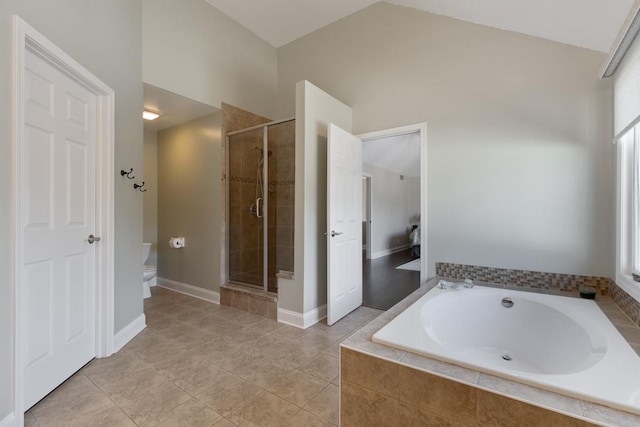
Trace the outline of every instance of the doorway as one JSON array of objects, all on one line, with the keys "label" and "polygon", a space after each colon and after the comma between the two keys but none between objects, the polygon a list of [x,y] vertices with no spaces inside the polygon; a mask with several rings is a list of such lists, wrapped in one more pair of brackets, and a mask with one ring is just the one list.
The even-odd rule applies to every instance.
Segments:
[{"label": "doorway", "polygon": [[113,220],[114,92],[107,86],[21,19],[15,15],[15,112],[14,165],[14,252],[15,362],[15,414],[21,414],[94,357],[107,357],[113,353]]},{"label": "doorway", "polygon": [[363,243],[365,248],[363,263],[363,305],[386,310],[417,289],[426,279],[427,252],[426,245],[426,124],[422,123],[358,135],[363,140],[363,188],[369,195],[363,198],[363,232],[368,234]]}]

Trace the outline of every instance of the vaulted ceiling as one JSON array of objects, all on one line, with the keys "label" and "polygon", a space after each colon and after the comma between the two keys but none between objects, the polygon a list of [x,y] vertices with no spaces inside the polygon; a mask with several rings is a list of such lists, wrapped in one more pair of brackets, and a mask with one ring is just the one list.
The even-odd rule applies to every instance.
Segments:
[{"label": "vaulted ceiling", "polygon": [[[391,0],[387,2],[458,19],[530,35],[584,48],[605,52],[609,51],[632,5],[634,0]],[[379,0],[206,0],[210,4],[229,16],[274,46],[279,47],[370,5]]]}]

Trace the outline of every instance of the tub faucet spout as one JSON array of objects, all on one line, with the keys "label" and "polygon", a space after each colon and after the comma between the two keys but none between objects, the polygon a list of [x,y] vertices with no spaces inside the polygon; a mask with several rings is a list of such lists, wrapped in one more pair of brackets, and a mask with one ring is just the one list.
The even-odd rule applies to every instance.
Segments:
[{"label": "tub faucet spout", "polygon": [[469,288],[469,289],[474,287],[473,281],[472,280],[467,278],[462,282],[449,282],[444,280],[440,280],[437,286],[441,289],[457,289],[461,286],[465,288]]}]

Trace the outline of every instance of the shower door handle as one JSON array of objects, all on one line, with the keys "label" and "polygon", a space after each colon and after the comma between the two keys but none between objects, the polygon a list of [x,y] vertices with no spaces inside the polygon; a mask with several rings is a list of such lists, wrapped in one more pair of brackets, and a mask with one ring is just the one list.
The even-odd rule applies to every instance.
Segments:
[{"label": "shower door handle", "polygon": [[263,218],[263,216],[261,213],[261,203],[263,199],[264,198],[257,198],[256,201],[256,217],[259,218]]}]

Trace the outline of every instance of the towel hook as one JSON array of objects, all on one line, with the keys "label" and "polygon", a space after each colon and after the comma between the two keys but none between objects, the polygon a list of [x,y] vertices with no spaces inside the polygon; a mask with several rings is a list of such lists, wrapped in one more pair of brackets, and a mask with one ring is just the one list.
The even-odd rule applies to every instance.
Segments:
[{"label": "towel hook", "polygon": [[143,180],[141,184],[134,183],[133,186],[133,187],[135,190],[139,190],[141,192],[145,192],[148,190],[142,187],[146,186],[145,185],[145,183]]},{"label": "towel hook", "polygon": [[123,169],[122,171],[121,169],[121,176],[125,176],[129,179],[133,179],[136,177],[130,174],[134,173],[133,172],[133,168],[130,168],[130,170],[128,172]]}]

